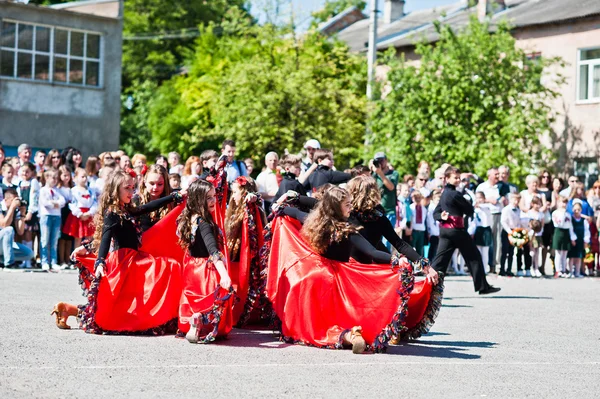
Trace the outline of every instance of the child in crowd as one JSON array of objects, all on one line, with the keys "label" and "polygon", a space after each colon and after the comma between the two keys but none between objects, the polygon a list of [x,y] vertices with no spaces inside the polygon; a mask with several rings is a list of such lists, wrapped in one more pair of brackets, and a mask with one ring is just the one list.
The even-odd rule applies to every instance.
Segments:
[{"label": "child in crowd", "polygon": [[85,169],[87,176],[87,181],[88,187],[92,189],[95,193],[95,184],[99,177],[100,161],[98,157],[94,155],[92,155],[87,158]]},{"label": "child in crowd", "polygon": [[249,177],[253,172],[255,167],[254,162],[251,158],[246,158],[244,161],[248,175]]},{"label": "child in crowd", "polygon": [[590,242],[590,233],[589,222],[582,215],[582,200],[577,199],[573,201],[572,210],[572,220],[573,230],[576,237],[575,242],[571,249],[568,251],[567,258],[569,259],[570,269],[570,273],[569,277],[575,277],[579,278],[584,276],[581,273],[581,268],[584,256],[585,256],[585,248],[589,246]]},{"label": "child in crowd", "polygon": [[201,178],[206,178],[209,174],[210,170],[215,166],[219,158],[219,154],[214,150],[206,150],[201,153],[200,158],[202,169],[202,173]]},{"label": "child in crowd", "polygon": [[95,230],[93,220],[95,214],[97,210],[97,202],[95,194],[92,190],[88,189],[87,180],[87,175],[85,170],[78,167],[75,171],[75,186],[71,188],[71,200],[68,206],[70,211],[62,230],[66,234],[74,238],[74,248],[79,247],[83,238],[93,237]]},{"label": "child in crowd", "polygon": [[73,180],[71,172],[66,165],[63,165],[58,168],[59,178],[55,189],[58,190],[66,202],[61,207],[61,212],[60,237],[58,243],[58,260],[62,268],[65,268],[70,262],[70,255],[73,248],[72,246],[74,238],[68,234],[63,232],[65,223],[71,212],[68,205],[72,201],[71,189],[73,186]]},{"label": "child in crowd", "polygon": [[557,208],[552,214],[552,220],[555,228],[552,241],[552,247],[555,251],[555,271],[554,278],[563,277],[568,277],[566,267],[567,269],[567,254],[572,245],[574,247],[576,243],[577,237],[574,231],[571,216],[566,210],[568,199],[562,196],[557,199],[556,204]]},{"label": "child in crowd", "polygon": [[398,196],[396,211],[396,224],[395,229],[397,234],[405,241],[410,244],[412,243],[411,216],[410,204],[411,204],[410,190],[408,184],[405,183],[397,185],[397,198]]},{"label": "child in crowd", "polygon": [[468,232],[474,239],[474,241],[481,255],[486,274],[489,273],[489,248],[493,243],[493,237],[491,227],[493,220],[491,207],[486,201],[485,194],[482,192],[475,192],[475,205],[473,218],[469,221]]},{"label": "child in crowd", "polygon": [[294,191],[301,195],[306,195],[306,191],[302,184],[297,180],[301,173],[301,169],[302,157],[295,154],[286,154],[281,162],[281,167],[284,169],[283,178],[279,186],[279,190],[275,196],[276,200],[289,191]]},{"label": "child in crowd", "polygon": [[103,166],[99,173],[99,177],[93,186],[93,188],[96,194],[97,198],[99,198],[103,191],[106,180],[107,181],[110,174],[117,170],[117,163],[112,159],[105,161]]},{"label": "child in crowd", "polygon": [[412,245],[415,250],[420,256],[424,256],[425,237],[427,225],[427,210],[426,206],[423,206],[424,196],[418,191],[414,191],[411,196],[413,202],[410,206],[412,226]]},{"label": "child in crowd", "polygon": [[181,164],[181,157],[179,153],[175,152],[170,152],[168,155],[168,164],[170,165],[169,172],[170,173],[176,173],[182,176],[184,168],[184,165]]},{"label": "child in crowd", "polygon": [[[31,162],[26,162],[19,168],[19,182],[17,186],[18,197],[21,198],[21,203],[27,212],[21,217],[24,217],[25,225],[25,229],[20,242],[29,249],[33,249],[33,236],[39,229],[38,213],[39,203],[40,186],[38,182],[35,178],[36,174],[36,168]],[[30,260],[24,262],[24,267],[29,268],[32,266]]]},{"label": "child in crowd", "polygon": [[[523,247],[517,248],[516,254],[517,262],[517,277],[532,277],[531,271],[532,263],[532,258],[530,252],[530,248],[531,242],[526,243]],[[529,222],[530,220],[527,213],[521,210],[518,212],[520,215],[521,224],[519,227],[526,229],[530,233],[529,226]],[[523,196],[521,196],[520,205],[523,201]],[[527,235],[531,238],[531,234]],[[524,264],[525,268],[522,268]]]},{"label": "child in crowd", "polygon": [[[600,268],[599,270],[598,265],[600,250],[600,245],[598,227],[596,214],[590,218],[589,222],[590,232],[590,245],[589,247],[591,255],[591,261],[585,263],[588,269],[589,276],[593,276],[600,277]],[[596,209],[596,213],[598,212]]]},{"label": "child in crowd", "polygon": [[61,210],[66,203],[65,199],[60,193],[57,187],[59,176],[58,170],[52,168],[44,172],[45,186],[41,188],[39,202],[40,225],[41,235],[41,257],[43,270],[49,270],[51,266],[53,270],[59,270],[60,266],[58,265],[57,248],[61,225]]},{"label": "child in crowd", "polygon": [[2,166],[2,179],[0,185],[3,193],[6,189],[11,188],[16,188],[15,176],[15,172],[13,166],[9,162],[5,162]]},{"label": "child in crowd", "polygon": [[532,277],[541,277],[542,275],[539,269],[540,267],[543,244],[542,239],[545,215],[545,212],[540,211],[543,205],[541,198],[535,196],[531,198],[530,209],[527,213],[531,240],[529,244],[530,250],[530,255],[532,259]]},{"label": "child in crowd", "polygon": [[169,173],[169,183],[171,187],[171,191],[177,191],[181,190],[181,177],[179,174],[175,173],[171,173],[170,175]]},{"label": "child in crowd", "polygon": [[519,204],[521,197],[519,193],[511,193],[509,196],[509,204],[502,209],[501,216],[501,224],[502,228],[501,237],[501,257],[500,276],[513,276],[512,268],[514,249],[508,238],[512,231],[514,229],[522,227]]},{"label": "child in crowd", "polygon": [[168,170],[169,168],[168,162],[168,158],[161,154],[160,154],[156,156],[155,163],[157,165],[163,166],[164,168]]},{"label": "child in crowd", "polygon": [[439,202],[441,198],[442,190],[437,189],[432,192],[431,202],[428,208],[427,229],[429,236],[429,247],[428,258],[431,262],[435,257],[437,252],[437,248],[439,243],[439,222],[433,217],[433,213]]}]

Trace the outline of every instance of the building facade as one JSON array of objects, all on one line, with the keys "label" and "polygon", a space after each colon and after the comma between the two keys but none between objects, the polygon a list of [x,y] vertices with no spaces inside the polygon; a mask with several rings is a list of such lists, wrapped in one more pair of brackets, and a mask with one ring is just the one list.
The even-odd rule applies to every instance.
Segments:
[{"label": "building facade", "polygon": [[[410,63],[419,63],[419,56],[414,52],[416,43],[422,41],[434,43],[439,39],[434,22],[451,25],[456,31],[467,25],[471,16],[476,15],[482,20],[487,19],[492,29],[498,21],[507,20],[512,26],[516,44],[532,57],[542,56],[547,58],[560,57],[565,63],[565,67],[547,73],[561,73],[566,81],[558,90],[560,96],[552,105],[557,118],[550,133],[541,132],[542,140],[558,157],[554,168],[560,173],[575,173],[588,183],[598,178],[598,168],[600,137],[600,0],[574,0],[567,2],[563,0],[479,0],[476,5],[467,1],[460,1],[454,4],[416,11],[407,14],[403,12],[405,0],[384,0],[384,16],[379,19],[377,49],[383,51],[392,47]],[[355,52],[366,52],[369,24],[366,17],[337,32],[338,37],[349,45]],[[382,67],[377,76],[385,76],[386,68]]]},{"label": "building facade", "polygon": [[97,12],[93,14],[81,11],[86,3],[95,5],[96,11],[104,3],[113,8],[118,1],[107,1],[75,2],[72,11],[68,4],[55,8],[21,4],[0,0],[0,142],[10,155],[20,143],[27,143],[36,148],[63,148],[70,146],[78,148],[85,156],[119,147],[122,40],[122,27],[121,8],[117,7],[117,15],[109,16]]}]

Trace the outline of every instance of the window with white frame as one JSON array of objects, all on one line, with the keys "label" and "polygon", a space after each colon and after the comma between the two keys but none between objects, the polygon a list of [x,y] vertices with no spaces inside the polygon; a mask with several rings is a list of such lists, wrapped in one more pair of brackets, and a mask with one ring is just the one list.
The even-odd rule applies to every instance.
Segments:
[{"label": "window with white frame", "polygon": [[578,94],[577,99],[580,101],[600,101],[600,48],[592,49],[579,50],[578,61]]},{"label": "window with white frame", "polygon": [[0,78],[11,78],[50,82],[97,87],[101,86],[101,35],[96,33],[8,20],[1,20],[0,25]]}]

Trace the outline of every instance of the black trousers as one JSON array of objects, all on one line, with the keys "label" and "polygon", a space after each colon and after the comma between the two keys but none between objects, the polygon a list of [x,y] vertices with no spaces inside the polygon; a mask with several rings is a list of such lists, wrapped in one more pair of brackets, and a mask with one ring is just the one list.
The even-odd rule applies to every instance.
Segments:
[{"label": "black trousers", "polygon": [[457,248],[463,257],[473,278],[475,291],[479,291],[490,286],[486,279],[484,266],[483,265],[481,255],[471,237],[465,229],[452,229],[440,228],[439,244],[436,255],[433,261],[432,266],[436,271],[445,273],[452,258],[454,252]]},{"label": "black trousers", "polygon": [[513,256],[514,252],[514,247],[510,243],[508,237],[508,233],[503,230],[501,234],[502,253],[501,254],[501,272],[512,273]]},{"label": "black trousers", "polygon": [[517,271],[522,271],[523,269],[523,258],[524,260],[525,266],[525,270],[530,270],[532,265],[532,259],[529,248],[529,245],[526,245],[522,248],[517,249]]},{"label": "black trousers", "polygon": [[428,258],[431,260],[435,259],[436,254],[439,243],[439,236],[430,236],[429,241],[429,247]]}]

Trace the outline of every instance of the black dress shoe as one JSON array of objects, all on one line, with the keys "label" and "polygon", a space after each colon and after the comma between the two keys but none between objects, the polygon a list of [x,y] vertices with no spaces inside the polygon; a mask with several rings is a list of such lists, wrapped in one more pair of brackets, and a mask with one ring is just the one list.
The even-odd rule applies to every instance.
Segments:
[{"label": "black dress shoe", "polygon": [[482,295],[490,294],[498,292],[502,289],[501,288],[492,286],[490,286],[486,288],[479,291],[479,294]]}]

